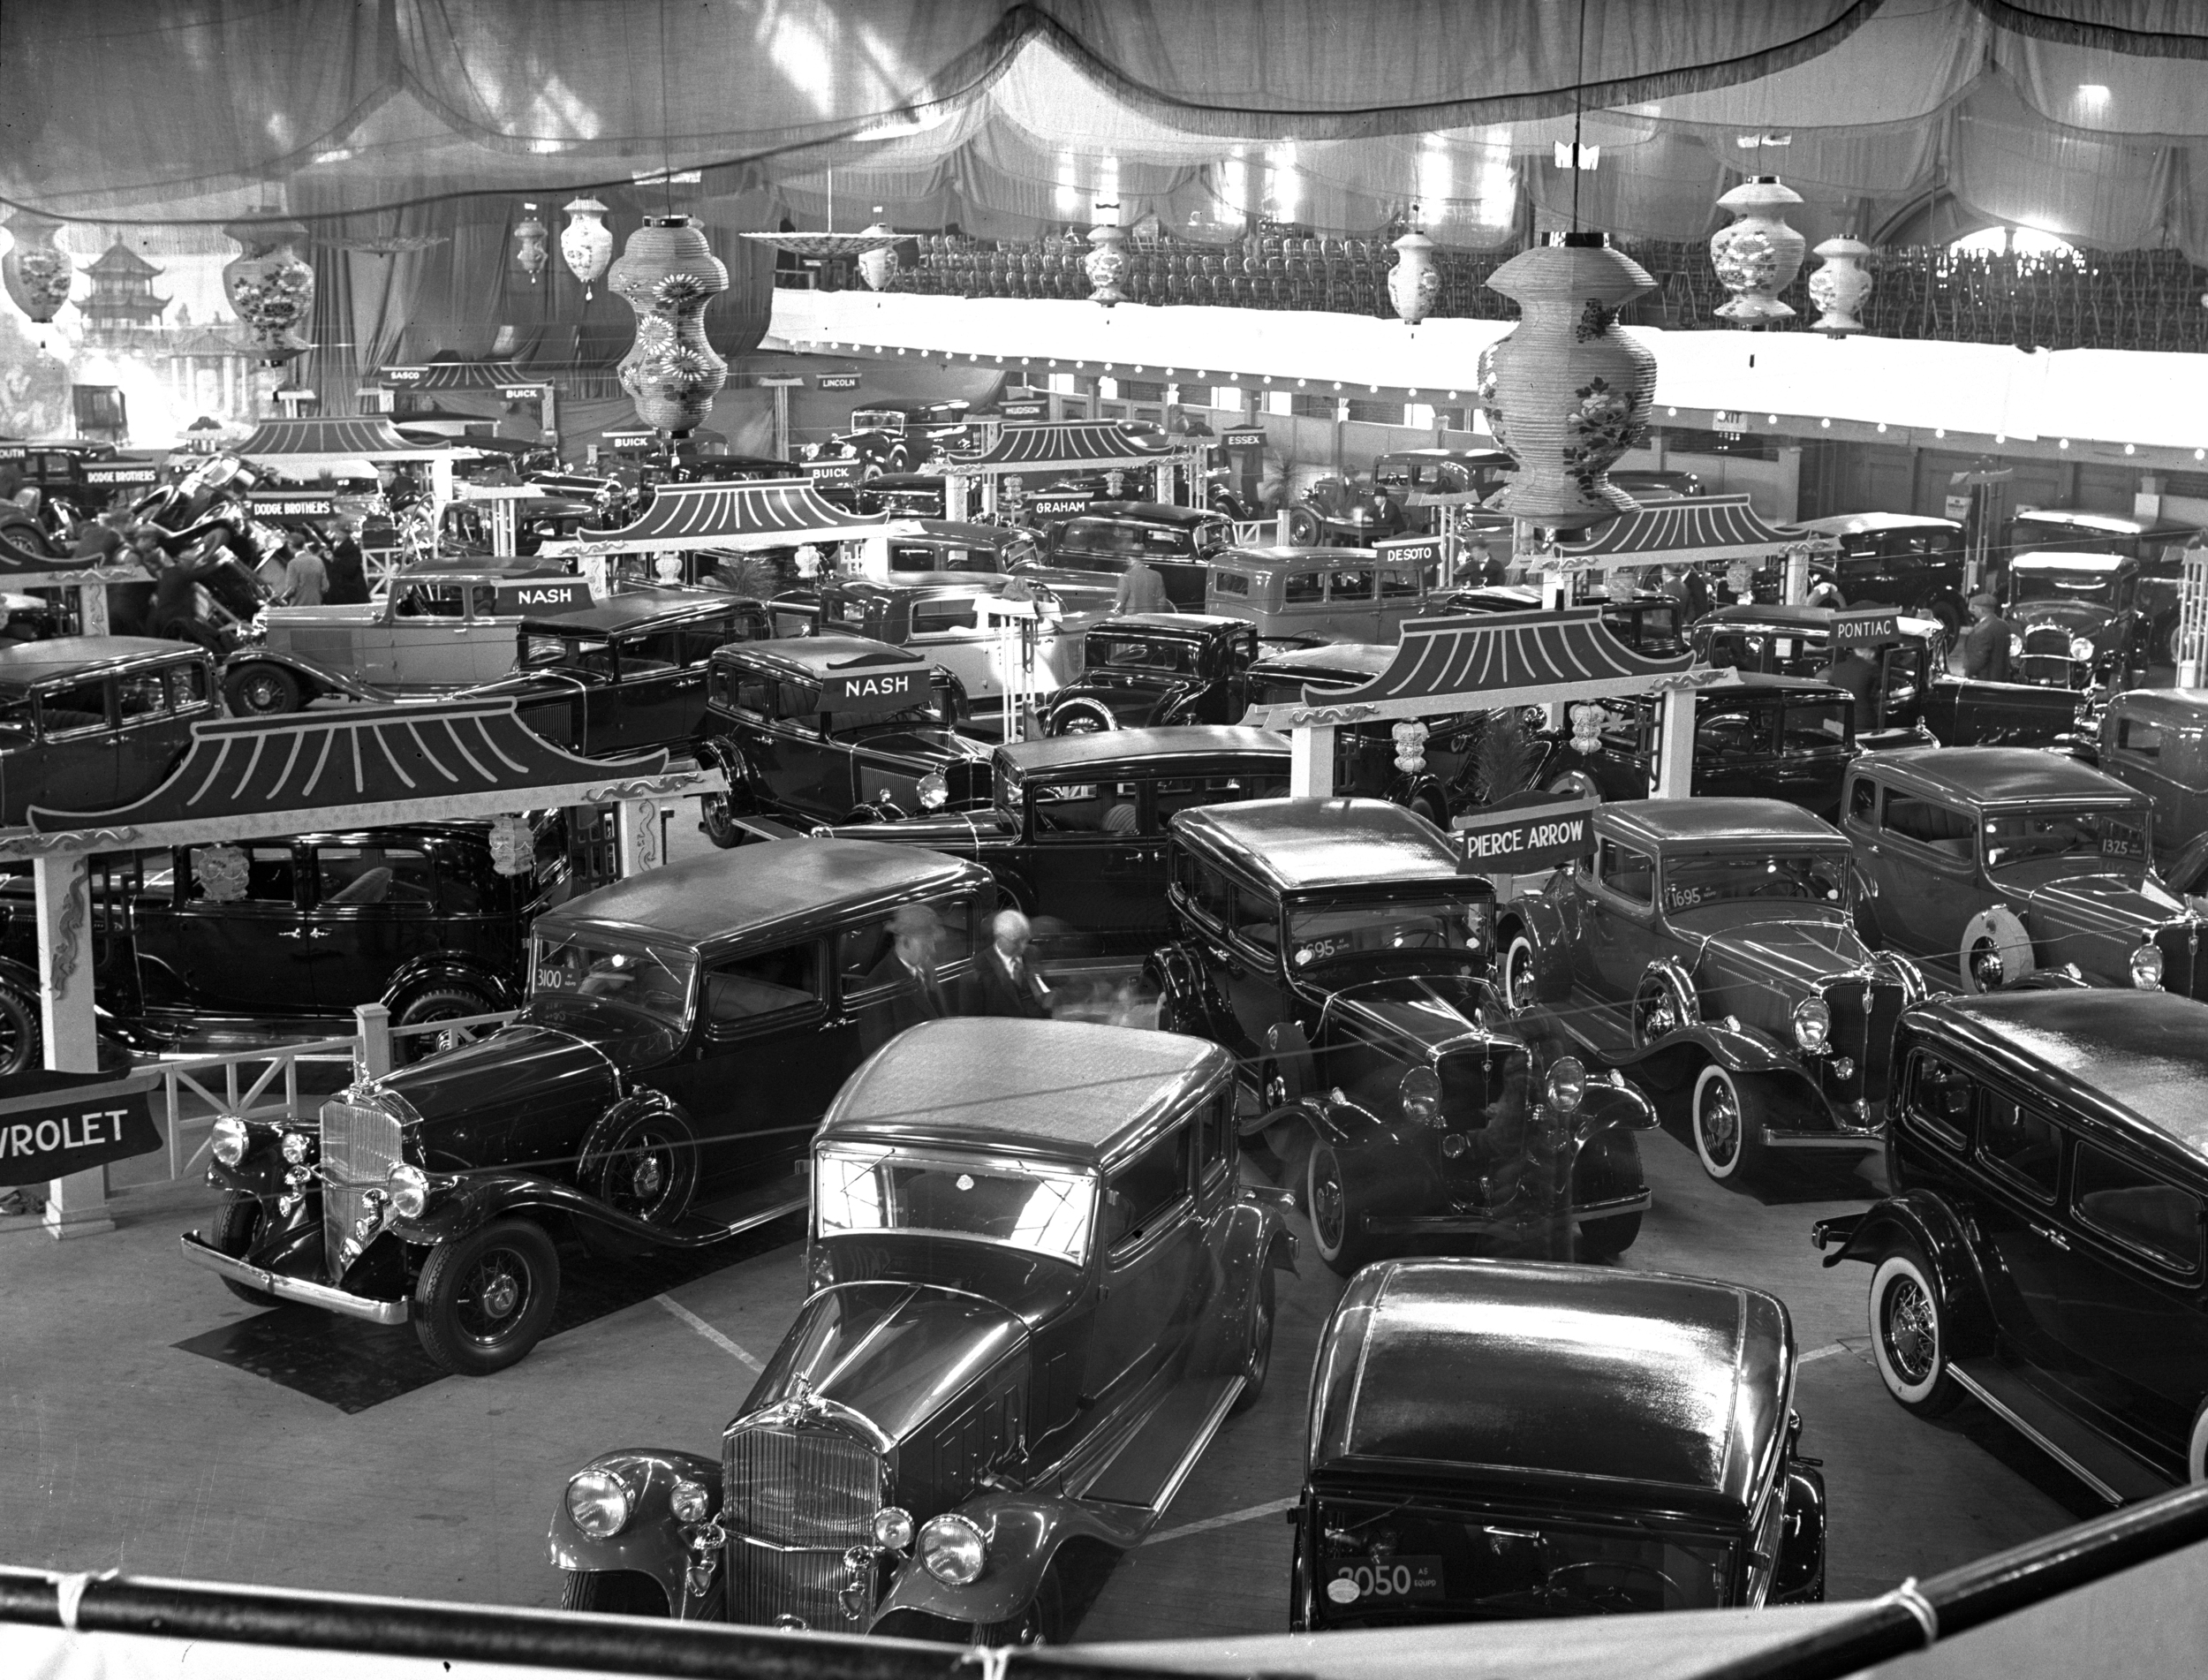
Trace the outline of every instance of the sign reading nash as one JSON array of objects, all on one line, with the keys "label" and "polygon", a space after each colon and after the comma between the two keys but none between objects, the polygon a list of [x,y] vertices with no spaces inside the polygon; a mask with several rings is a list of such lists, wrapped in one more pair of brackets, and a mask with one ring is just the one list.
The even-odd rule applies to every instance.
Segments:
[{"label": "sign reading nash", "polygon": [[71,1074],[34,1070],[11,1078],[10,1095],[0,1099],[0,1185],[40,1184],[163,1148],[163,1140],[152,1117],[149,1094],[158,1075]]},{"label": "sign reading nash", "polygon": [[577,578],[567,579],[549,579],[541,582],[503,584],[497,586],[495,609],[501,615],[526,616],[587,608],[594,603],[586,580]]},{"label": "sign reading nash", "polygon": [[914,664],[888,669],[879,669],[829,675],[824,686],[820,708],[830,714],[861,714],[894,712],[930,700],[929,667]]},{"label": "sign reading nash", "polygon": [[1498,808],[1454,819],[1451,827],[1463,839],[1466,864],[1517,874],[1556,867],[1592,854],[1592,832],[1590,818],[1597,802],[1591,798]]}]

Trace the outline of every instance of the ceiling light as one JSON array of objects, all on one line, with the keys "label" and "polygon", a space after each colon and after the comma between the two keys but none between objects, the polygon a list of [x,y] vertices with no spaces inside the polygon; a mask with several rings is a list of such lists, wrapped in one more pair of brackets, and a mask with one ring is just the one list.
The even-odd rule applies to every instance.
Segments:
[{"label": "ceiling light", "polygon": [[1778,422],[1778,416],[1774,413],[1769,413],[1767,416],[1767,423],[1775,426]]},{"label": "ceiling light", "polygon": [[1667,416],[1672,417],[1676,417],[1678,411],[1676,406],[1667,408]]},{"label": "ceiling light", "polygon": [[2127,443],[2124,446],[2124,453],[2128,456],[2136,454],[2136,446]]},{"label": "ceiling light", "polygon": [[1885,434],[1888,429],[1887,422],[1879,422],[1875,429],[1880,434]]},{"label": "ceiling light", "polygon": [[1825,418],[1820,420],[1820,428],[1829,429],[1832,423],[1830,418]]},{"label": "ceiling light", "polygon": [[2080,105],[2089,110],[2100,110],[2107,106],[2111,99],[2111,89],[2105,85],[2092,84],[2083,84],[2076,88],[2076,97]]},{"label": "ceiling light", "polygon": [[2058,448],[2066,450],[2070,446],[2068,438],[2062,438],[2059,440]]},{"label": "ceiling light", "polygon": [[1939,439],[1943,439],[1947,436],[1944,428],[1935,428],[1935,437]]}]

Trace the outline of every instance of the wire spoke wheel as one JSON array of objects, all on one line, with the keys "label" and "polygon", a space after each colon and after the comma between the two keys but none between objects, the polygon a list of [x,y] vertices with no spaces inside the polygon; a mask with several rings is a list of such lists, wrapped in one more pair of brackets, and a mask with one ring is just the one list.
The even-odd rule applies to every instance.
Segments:
[{"label": "wire spoke wheel", "polygon": [[1931,1302],[1913,1278],[1903,1276],[1890,1283],[1885,1297],[1880,1333],[1897,1371],[1913,1386],[1929,1379],[1938,1361],[1937,1326]]},{"label": "wire spoke wheel", "polygon": [[462,1332],[479,1343],[495,1343],[508,1332],[529,1303],[531,1286],[526,1268],[508,1251],[494,1249],[483,1256],[464,1281],[456,1300],[456,1316]]}]

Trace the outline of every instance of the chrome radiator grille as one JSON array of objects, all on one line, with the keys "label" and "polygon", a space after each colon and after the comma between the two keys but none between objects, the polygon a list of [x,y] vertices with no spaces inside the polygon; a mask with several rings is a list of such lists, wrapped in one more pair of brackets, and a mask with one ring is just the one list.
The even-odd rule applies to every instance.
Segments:
[{"label": "chrome radiator grille", "polygon": [[[733,1428],[723,1440],[724,1502],[722,1521],[729,1534],[726,1557],[729,1620],[768,1626],[783,1616],[794,1616],[809,1628],[825,1631],[858,1631],[865,1614],[854,1616],[843,1595],[851,1578],[843,1554],[871,1539],[871,1517],[886,1502],[883,1464],[869,1445],[832,1426],[770,1423]],[[871,1610],[873,1577],[869,1564],[864,1603]]]},{"label": "chrome radiator grille", "polygon": [[402,1123],[397,1116],[377,1107],[353,1104],[335,1099],[323,1104],[321,1112],[325,1262],[330,1282],[338,1282],[359,1248],[354,1230],[367,1206],[365,1192],[385,1185],[391,1167],[401,1160]]},{"label": "chrome radiator grille", "polygon": [[[2163,957],[2162,989],[2173,995],[2208,1001],[2208,962],[2202,961],[2202,932],[2198,923],[2186,922],[2166,926],[2158,930],[2153,939]],[[2126,971],[2120,966],[2118,973],[2122,976]]]},{"label": "chrome radiator grille", "polygon": [[1853,1058],[1858,1070],[1849,1081],[1830,1080],[1834,1093],[1874,1103],[1884,1101],[1888,1094],[1892,1044],[1898,1018],[1902,1007],[1902,991],[1899,985],[1849,981],[1829,987],[1823,995],[1832,1016],[1831,1045],[1834,1055]]}]

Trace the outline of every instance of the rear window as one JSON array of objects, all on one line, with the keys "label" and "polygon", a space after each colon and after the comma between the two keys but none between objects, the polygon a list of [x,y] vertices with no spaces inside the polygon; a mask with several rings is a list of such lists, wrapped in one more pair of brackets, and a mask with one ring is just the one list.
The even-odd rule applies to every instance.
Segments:
[{"label": "rear window", "polygon": [[1214,593],[1224,596],[1246,597],[1250,592],[1250,579],[1246,574],[1229,571],[1214,569],[1211,574],[1211,583]]},{"label": "rear window", "polygon": [[2195,1198],[2123,1158],[2091,1144],[2080,1143],[2075,1162],[2074,1205],[2080,1222],[2179,1272],[2197,1272],[2202,1258],[2201,1207]]}]

